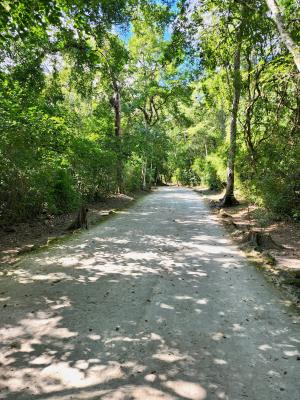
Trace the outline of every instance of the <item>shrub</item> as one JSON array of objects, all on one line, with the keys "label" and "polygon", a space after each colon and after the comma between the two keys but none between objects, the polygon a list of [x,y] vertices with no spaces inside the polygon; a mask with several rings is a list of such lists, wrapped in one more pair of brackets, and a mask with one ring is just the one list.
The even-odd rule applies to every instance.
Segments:
[{"label": "shrub", "polygon": [[194,163],[192,167],[192,168],[195,173],[200,179],[202,184],[209,187],[209,189],[213,190],[217,190],[221,189],[222,185],[222,182],[219,177],[216,169],[213,165],[212,162],[207,159],[195,159]]}]

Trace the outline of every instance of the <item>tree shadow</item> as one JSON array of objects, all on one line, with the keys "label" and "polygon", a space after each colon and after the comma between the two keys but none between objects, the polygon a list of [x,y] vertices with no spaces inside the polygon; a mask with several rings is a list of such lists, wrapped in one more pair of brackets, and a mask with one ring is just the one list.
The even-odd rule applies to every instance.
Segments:
[{"label": "tree shadow", "polygon": [[0,288],[1,343],[0,364],[0,399],[47,399],[52,400],[87,399],[121,400],[126,399],[208,399],[279,398],[282,389],[291,400],[297,383],[299,334],[295,311],[280,301],[279,293],[267,283],[255,269],[249,266],[193,192],[184,189],[164,188],[149,196],[130,210],[89,231],[45,251],[26,256],[17,269],[12,269],[1,279]]}]

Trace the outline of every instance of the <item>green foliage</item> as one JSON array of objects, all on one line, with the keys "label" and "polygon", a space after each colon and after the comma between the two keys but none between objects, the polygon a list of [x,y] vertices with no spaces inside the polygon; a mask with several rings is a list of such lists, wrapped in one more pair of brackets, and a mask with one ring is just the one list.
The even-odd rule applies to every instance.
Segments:
[{"label": "green foliage", "polygon": [[200,180],[201,184],[208,187],[209,189],[214,190],[220,190],[222,187],[222,182],[219,177],[218,174],[217,169],[213,166],[212,162],[207,159],[202,159],[196,158],[192,166],[192,169]]},{"label": "green foliage", "polygon": [[[267,14],[265,0],[256,0],[252,2],[209,0],[198,2],[179,1],[177,12],[166,2],[127,0],[94,0],[88,3],[81,0],[75,2],[34,0],[24,1],[5,0],[0,6],[0,218],[7,221],[21,220],[43,212],[64,213],[77,208],[80,204],[117,191],[120,177],[118,171],[122,170],[123,190],[131,192],[164,181],[187,185],[206,185],[213,189],[221,189],[226,179],[226,166],[232,104],[233,55],[237,31],[241,20],[246,21],[242,31],[241,54],[241,98],[237,125],[236,184],[250,199],[276,213],[287,214],[298,220],[300,213],[299,78],[296,74],[292,58],[285,47],[278,44],[278,31]],[[299,32],[296,16],[300,7],[290,0],[281,0],[280,4],[292,38],[299,42]],[[120,133],[116,136],[116,110],[115,103],[117,96],[120,100]],[[132,32],[128,41],[114,31],[128,30],[130,20]]]},{"label": "green foliage", "polygon": [[[209,0],[198,3],[192,8],[186,1],[182,1],[183,7],[178,19],[178,30],[174,33],[186,44],[191,44],[188,50],[182,49],[190,58],[191,51],[194,57],[202,58],[202,75],[194,87],[193,106],[182,110],[190,121],[187,127],[181,124],[181,129],[186,131],[185,141],[178,141],[178,119],[174,125],[174,138],[177,142],[170,159],[176,180],[189,175],[192,170],[203,185],[219,189],[226,180],[226,161],[228,154],[228,141],[232,100],[233,56],[235,32],[242,18],[246,16],[242,34],[241,57],[241,97],[237,128],[238,132],[235,175],[238,188],[243,191],[250,200],[278,214],[291,216],[297,220],[300,208],[299,173],[300,148],[299,143],[300,132],[299,117],[299,76],[296,75],[292,57],[288,54],[286,48],[276,46],[274,40],[279,35],[276,27],[268,16],[265,2],[259,0],[252,3],[228,1]],[[295,15],[300,9],[294,2],[280,1],[287,25],[295,42],[299,41],[299,30],[295,29]],[[201,34],[201,47],[195,48],[194,44]],[[185,15],[188,7],[191,13],[188,22]],[[185,24],[184,31],[181,24]]]},{"label": "green foliage", "polygon": [[[164,27],[171,15],[168,7],[151,4],[145,1],[134,10],[137,31],[147,31],[146,41],[141,32],[137,32],[128,48],[116,34],[111,33],[111,23],[128,21],[129,11],[135,7],[136,1],[121,0],[114,2],[103,0],[91,2],[87,11],[85,2],[79,1],[74,4],[54,1],[51,7],[43,1],[29,2],[26,8],[24,1],[4,2],[0,29],[7,39],[0,51],[1,70],[0,75],[0,127],[2,140],[0,144],[0,166],[2,171],[0,185],[0,207],[1,219],[6,221],[21,220],[42,213],[64,213],[74,209],[84,202],[115,192],[118,187],[118,167],[123,166],[123,187],[125,191],[139,190],[145,181],[148,187],[156,182],[165,168],[168,140],[163,124],[165,116],[163,110],[174,90],[165,83],[176,73],[170,63],[167,74],[163,68]],[[115,136],[115,117],[113,103],[117,89],[121,98],[121,138]],[[156,108],[155,123],[145,123],[143,113],[138,109],[145,102]],[[147,79],[143,77],[138,65],[140,61],[139,47],[147,44],[147,62],[144,66],[144,73],[148,74]],[[155,47],[156,78],[152,76],[152,52]]]},{"label": "green foliage", "polygon": [[142,177],[141,170],[142,172],[143,164],[142,159],[138,156],[134,154],[133,154],[130,159],[128,159],[124,167],[124,182],[126,190],[130,193],[137,191],[139,191],[142,187],[142,180],[141,182]]}]

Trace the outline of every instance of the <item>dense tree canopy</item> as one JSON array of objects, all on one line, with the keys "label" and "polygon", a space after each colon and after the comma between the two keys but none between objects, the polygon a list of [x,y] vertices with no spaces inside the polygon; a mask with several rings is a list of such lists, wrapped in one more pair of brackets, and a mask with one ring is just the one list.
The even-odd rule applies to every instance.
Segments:
[{"label": "dense tree canopy", "polygon": [[278,213],[300,219],[300,83],[299,72],[300,4],[295,0],[262,1],[228,0],[160,1],[156,0],[95,0],[91,1],[45,0],[14,1],[4,0],[0,3],[0,169],[0,211],[3,221],[21,220],[43,212],[62,213],[75,209],[83,203],[117,191],[130,192],[164,182],[192,185],[203,184],[215,189],[226,188],[223,205],[234,204],[236,188],[251,200]]}]

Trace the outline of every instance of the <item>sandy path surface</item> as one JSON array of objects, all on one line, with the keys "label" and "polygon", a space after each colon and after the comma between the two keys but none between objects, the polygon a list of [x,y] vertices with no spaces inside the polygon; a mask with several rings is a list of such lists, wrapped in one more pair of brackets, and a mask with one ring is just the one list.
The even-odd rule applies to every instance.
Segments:
[{"label": "sandy path surface", "polygon": [[300,321],[298,312],[282,298],[280,292],[265,280],[261,273],[251,266],[226,236],[224,231],[213,218],[197,194],[190,190],[178,188],[162,188],[138,202],[135,206],[92,229],[45,251],[26,256],[18,266],[7,270],[0,280],[0,399],[29,399],[70,400],[93,399],[114,400],[157,399],[161,400],[182,399],[275,400],[300,400]]}]

